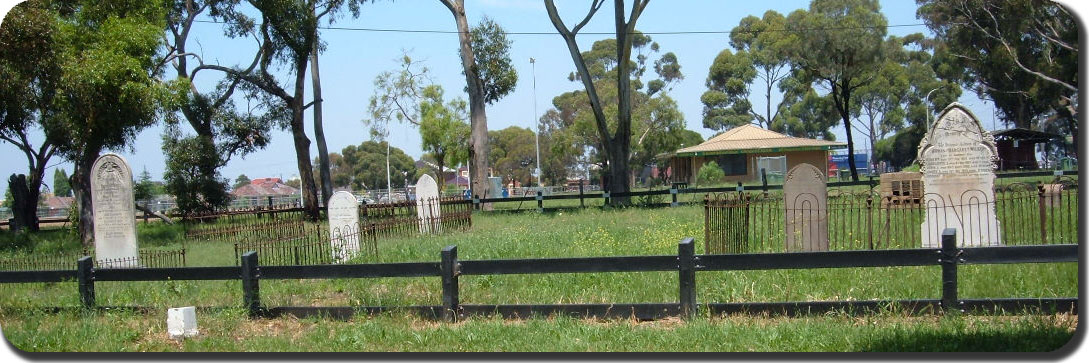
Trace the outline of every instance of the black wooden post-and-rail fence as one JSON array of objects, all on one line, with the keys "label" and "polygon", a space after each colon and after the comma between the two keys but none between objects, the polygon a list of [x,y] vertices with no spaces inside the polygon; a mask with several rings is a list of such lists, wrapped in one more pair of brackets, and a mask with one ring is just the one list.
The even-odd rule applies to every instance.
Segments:
[{"label": "black wooden post-and-rail fence", "polygon": [[[639,319],[655,319],[669,316],[694,317],[701,311],[707,314],[725,314],[736,313],[793,315],[841,310],[851,313],[864,313],[894,307],[915,313],[946,311],[967,312],[1000,312],[1011,310],[1032,313],[1077,313],[1077,297],[1036,298],[960,299],[957,294],[957,266],[965,264],[1002,264],[1076,262],[1078,245],[1046,245],[960,248],[956,245],[954,229],[943,231],[942,248],[746,254],[717,254],[695,255],[692,237],[680,241],[677,255],[492,260],[458,260],[456,245],[442,249],[439,262],[289,266],[261,266],[255,252],[246,252],[241,259],[241,266],[169,268],[95,268],[88,257],[81,258],[76,270],[24,271],[0,271],[0,283],[58,282],[76,280],[82,306],[95,308],[95,281],[235,280],[241,280],[244,306],[254,318],[284,315],[348,318],[357,313],[371,314],[391,310],[414,311],[426,317],[455,321],[467,315],[498,314],[505,317],[527,318],[537,315],[563,314],[581,317],[633,317]],[[697,272],[748,270],[889,267],[892,266],[941,266],[940,299],[862,301],[745,302],[697,302]],[[633,272],[678,271],[678,301],[667,303],[561,304],[498,305],[462,304],[459,298],[459,275],[474,275]],[[384,277],[441,277],[442,300],[440,305],[335,307],[266,307],[260,302],[260,280],[293,279],[375,278]]]}]

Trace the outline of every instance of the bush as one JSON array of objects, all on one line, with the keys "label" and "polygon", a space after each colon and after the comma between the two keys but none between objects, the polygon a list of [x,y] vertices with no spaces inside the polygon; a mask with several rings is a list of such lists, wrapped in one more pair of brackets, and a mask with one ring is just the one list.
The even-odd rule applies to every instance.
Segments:
[{"label": "bush", "polygon": [[698,171],[697,176],[697,183],[703,185],[707,185],[721,182],[725,175],[723,171],[714,161],[705,163]]}]

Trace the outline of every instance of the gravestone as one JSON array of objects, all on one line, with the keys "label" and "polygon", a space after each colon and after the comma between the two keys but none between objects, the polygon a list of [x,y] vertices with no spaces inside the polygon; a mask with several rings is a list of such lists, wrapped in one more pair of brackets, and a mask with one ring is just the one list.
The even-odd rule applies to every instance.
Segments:
[{"label": "gravestone", "polygon": [[829,247],[827,223],[827,192],[825,175],[816,167],[810,164],[802,163],[790,169],[785,178],[783,186],[785,219],[786,251],[827,251]]},{"label": "gravestone", "polygon": [[434,179],[429,174],[425,174],[419,178],[416,184],[416,200],[420,232],[424,234],[441,232],[441,216],[438,187]]},{"label": "gravestone", "polygon": [[1001,244],[999,226],[995,213],[994,197],[995,163],[997,152],[993,137],[970,111],[958,102],[947,107],[920,142],[917,159],[921,167],[925,188],[924,198],[925,218],[921,227],[923,248],[940,247],[942,230],[954,227],[958,246],[992,246]]},{"label": "gravestone", "polygon": [[195,307],[189,306],[190,307],[174,308],[168,309],[167,326],[168,336],[172,339],[179,340],[184,338],[193,337],[199,333],[196,320]]},{"label": "gravestone", "polygon": [[330,242],[334,260],[342,261],[355,255],[360,250],[359,231],[359,215],[358,202],[354,195],[345,191],[337,191],[329,199],[327,212],[331,239]]},{"label": "gravestone", "polygon": [[1063,184],[1043,184],[1042,187],[1041,202],[1044,206],[1053,208],[1061,206],[1062,192],[1064,188]]},{"label": "gravestone", "polygon": [[100,261],[100,267],[139,267],[139,254],[135,223],[135,208],[133,190],[133,181],[131,169],[125,160],[117,154],[107,153],[96,160],[91,169],[91,182],[92,209],[94,220],[94,235],[96,260]]}]

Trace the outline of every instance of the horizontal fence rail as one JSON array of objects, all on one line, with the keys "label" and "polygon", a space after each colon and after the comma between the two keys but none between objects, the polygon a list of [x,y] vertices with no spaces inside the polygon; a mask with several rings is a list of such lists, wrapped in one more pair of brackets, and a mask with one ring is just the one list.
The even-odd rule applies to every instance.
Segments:
[{"label": "horizontal fence rail", "polygon": [[[782,190],[782,184],[743,185],[739,183],[737,186],[702,188],[675,188],[617,193],[603,192],[555,195],[508,197],[504,198],[482,198],[478,195],[471,199],[475,209],[480,210],[480,204],[487,203],[547,201],[575,199],[603,199],[607,201],[612,198],[627,197],[656,196],[675,196],[679,194],[694,194],[717,193],[747,191],[763,191]],[[1004,173],[997,173],[996,178],[1000,179],[1049,176],[1078,176],[1078,170],[1066,170],[1064,171],[1047,171]],[[859,186],[877,187],[880,183],[879,179],[871,176],[867,179],[856,181],[830,182],[826,184],[828,188]],[[676,205],[675,197],[673,203],[665,203],[665,205]],[[541,209],[540,202],[537,209]]]},{"label": "horizontal fence rail", "polygon": [[[523,318],[542,315],[561,314],[584,317],[635,317],[641,319],[654,319],[672,316],[693,317],[701,310],[711,314],[749,313],[795,315],[833,311],[868,312],[891,308],[914,312],[997,312],[1028,309],[1032,311],[1076,313],[1076,297],[1040,298],[960,299],[957,294],[957,266],[969,264],[1050,263],[1078,261],[1078,245],[1053,245],[978,247],[957,247],[954,229],[943,231],[941,248],[864,251],[846,251],[695,255],[693,239],[687,238],[679,243],[677,255],[491,260],[458,260],[455,245],[441,250],[439,262],[324,265],[261,265],[256,252],[243,253],[240,266],[171,268],[96,268],[87,257],[80,259],[77,270],[21,271],[0,271],[0,283],[19,283],[77,281],[84,307],[94,307],[94,281],[236,280],[242,280],[244,305],[252,316],[311,315],[341,318],[393,310],[414,311],[423,316],[455,321],[467,315],[488,314]],[[696,293],[697,272],[756,270],[878,267],[890,266],[941,266],[941,299],[845,301],[763,302],[728,303],[708,302],[698,303]],[[643,271],[678,271],[678,302],[654,303],[571,304],[460,304],[458,276],[476,275],[637,272]],[[441,277],[442,305],[329,307],[264,307],[260,301],[260,280],[286,279],[384,278],[390,277]]]}]

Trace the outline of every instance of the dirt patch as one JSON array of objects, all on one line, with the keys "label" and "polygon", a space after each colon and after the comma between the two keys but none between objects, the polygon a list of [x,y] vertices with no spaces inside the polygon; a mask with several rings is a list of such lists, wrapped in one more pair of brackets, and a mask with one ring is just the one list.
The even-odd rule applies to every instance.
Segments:
[{"label": "dirt patch", "polygon": [[241,341],[256,336],[289,336],[292,340],[296,340],[313,328],[314,324],[301,321],[294,317],[286,316],[274,319],[265,319],[245,320],[231,332],[232,337],[237,341]]}]

